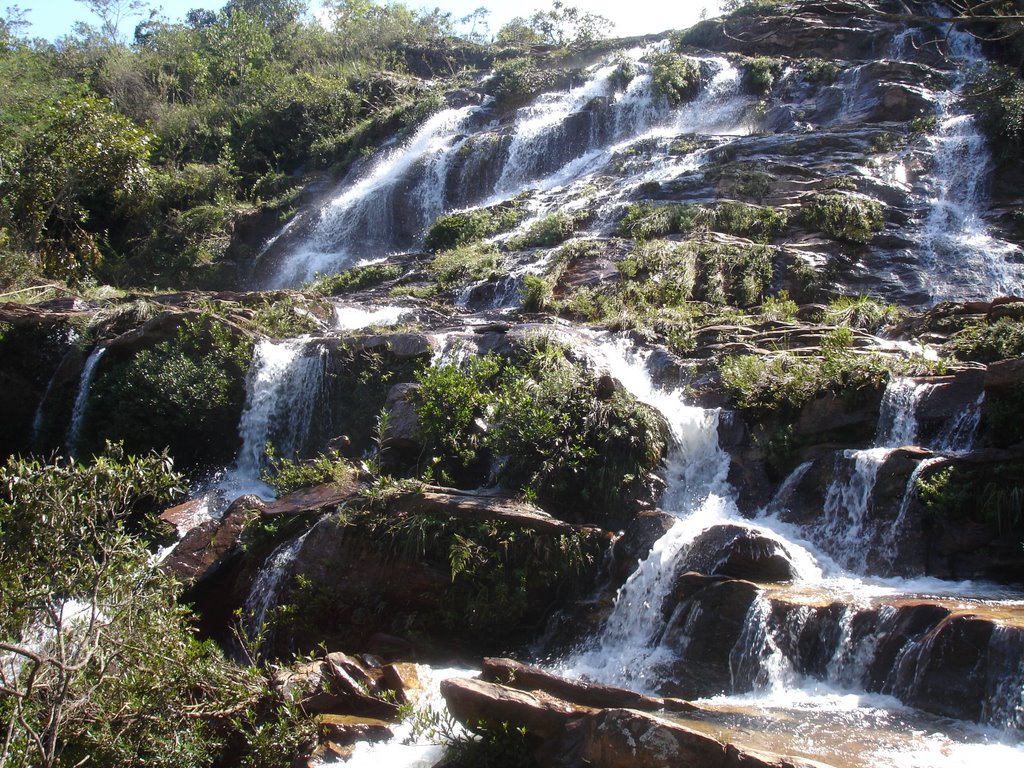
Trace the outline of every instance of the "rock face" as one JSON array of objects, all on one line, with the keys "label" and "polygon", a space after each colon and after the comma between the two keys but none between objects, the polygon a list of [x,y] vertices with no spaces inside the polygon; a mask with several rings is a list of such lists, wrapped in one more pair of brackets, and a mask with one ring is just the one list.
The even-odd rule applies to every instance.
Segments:
[{"label": "rock face", "polygon": [[[532,506],[507,497],[427,487],[389,499],[379,510],[361,509],[353,503],[347,512],[322,516],[305,535],[293,537],[294,558],[278,564],[280,586],[269,609],[286,604],[295,605],[294,619],[275,627],[273,646],[281,654],[326,643],[361,651],[380,646],[379,635],[406,636],[403,653],[432,655],[501,647],[526,638],[552,611],[587,591],[611,537],[603,531],[566,524]],[[297,493],[266,506],[264,516],[284,514],[291,520],[323,507],[325,498],[336,504],[342,489],[326,487]],[[234,573],[235,586],[224,590],[237,594],[256,580],[254,568]],[[579,552],[578,559],[566,558],[561,554],[563,545]]]},{"label": "rock face", "polygon": [[[493,726],[502,723],[525,728],[534,746],[534,756],[543,768],[566,768],[589,764],[598,768],[663,768],[672,764],[698,768],[810,768],[820,763],[766,754],[723,743],[676,721],[646,712],[661,703],[627,691],[607,688],[597,689],[533,670],[506,660],[488,660],[483,676],[503,678],[506,684],[475,680],[452,679],[442,683],[442,693],[452,714],[466,725],[483,724]],[[672,707],[676,713],[697,712],[697,707],[676,701]]]}]

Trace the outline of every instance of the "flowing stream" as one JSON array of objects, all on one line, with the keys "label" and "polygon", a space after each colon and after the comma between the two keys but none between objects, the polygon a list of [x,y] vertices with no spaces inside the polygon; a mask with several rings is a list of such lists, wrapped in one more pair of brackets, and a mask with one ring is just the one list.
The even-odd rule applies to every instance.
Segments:
[{"label": "flowing stream", "polygon": [[96,368],[106,349],[105,347],[97,346],[91,351],[84,364],[79,385],[74,402],[69,426],[65,440],[65,451],[68,457],[74,458],[84,417],[87,409],[90,392]]}]

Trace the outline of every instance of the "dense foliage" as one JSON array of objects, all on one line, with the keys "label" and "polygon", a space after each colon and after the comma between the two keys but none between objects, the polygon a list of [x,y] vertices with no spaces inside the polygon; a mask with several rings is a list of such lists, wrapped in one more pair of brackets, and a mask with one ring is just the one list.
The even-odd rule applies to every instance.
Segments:
[{"label": "dense foliage", "polygon": [[308,733],[286,701],[275,699],[261,670],[231,664],[212,643],[196,640],[189,613],[176,602],[177,584],[156,570],[147,544],[155,510],[180,493],[180,480],[166,455],[127,456],[119,446],[112,446],[92,464],[49,464],[12,458],[0,470],[0,637],[0,716],[4,733],[0,748],[0,762],[5,766],[75,766],[90,760],[105,766],[207,766],[212,762],[257,766],[283,765]]}]

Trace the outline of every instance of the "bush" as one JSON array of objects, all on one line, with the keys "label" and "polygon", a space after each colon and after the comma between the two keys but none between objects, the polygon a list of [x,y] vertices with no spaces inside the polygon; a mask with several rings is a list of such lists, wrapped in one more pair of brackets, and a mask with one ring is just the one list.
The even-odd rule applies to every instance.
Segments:
[{"label": "bush", "polygon": [[623,392],[600,395],[597,380],[568,359],[563,348],[538,339],[518,364],[489,357],[471,359],[463,369],[452,366],[429,369],[419,375],[421,402],[418,408],[421,426],[431,442],[433,457],[428,465],[436,479],[479,483],[479,473],[492,455],[504,456],[498,478],[509,488],[526,492],[569,515],[595,522],[621,515],[630,491],[659,464],[666,443],[662,425],[655,413]]},{"label": "bush", "polygon": [[888,325],[898,322],[904,314],[896,305],[882,303],[863,295],[858,297],[837,297],[830,300],[824,316],[824,321],[831,325],[843,325],[853,328],[863,329],[873,333]]},{"label": "bush", "polygon": [[155,445],[166,447],[179,462],[189,465],[196,463],[224,464],[234,456],[235,446],[224,435],[234,435],[245,399],[245,380],[253,349],[251,340],[242,337],[216,317],[204,314],[185,318],[170,339],[159,342],[128,357],[112,360],[98,369],[82,434],[85,447],[95,450],[107,439],[123,440],[129,452],[141,452]]},{"label": "bush", "polygon": [[434,252],[448,250],[475,242],[509,230],[519,224],[523,217],[522,200],[519,198],[490,207],[441,215],[429,228],[424,240],[424,247],[427,251]]},{"label": "bush", "polygon": [[685,56],[669,52],[654,54],[651,59],[652,87],[655,95],[665,98],[671,106],[676,107],[694,98],[699,92],[701,84],[701,73],[699,63]]},{"label": "bush", "polygon": [[742,86],[747,92],[760,97],[768,96],[777,77],[782,73],[784,62],[780,59],[769,57],[758,57],[744,60],[744,68],[742,78]]},{"label": "bush", "polygon": [[1012,318],[1004,317],[993,322],[981,321],[970,324],[952,336],[944,347],[944,351],[960,360],[990,363],[1005,359],[1024,355],[1024,321]]},{"label": "bush", "polygon": [[176,496],[181,483],[166,455],[127,456],[118,446],[111,446],[92,464],[48,464],[11,458],[0,470],[0,582],[0,641],[6,645],[0,683],[15,694],[0,702],[5,738],[0,747],[2,765],[80,765],[91,762],[112,768],[203,766],[234,759],[253,766],[279,764],[259,751],[288,760],[311,733],[311,721],[273,694],[261,670],[232,665],[212,643],[197,640],[190,614],[176,602],[179,584],[155,568],[152,554],[130,530],[146,530],[160,508]]},{"label": "bush", "polygon": [[335,296],[359,291],[376,286],[389,281],[398,279],[402,274],[402,267],[392,264],[373,264],[362,266],[354,267],[334,275],[319,276],[307,286],[308,290],[325,295]]},{"label": "bush", "polygon": [[499,267],[499,254],[493,246],[485,244],[460,246],[440,253],[433,259],[428,268],[433,278],[441,289],[449,290],[476,281],[487,279],[495,274]]},{"label": "bush", "polygon": [[849,194],[834,193],[814,194],[810,202],[804,205],[801,211],[801,219],[806,226],[817,230],[834,239],[859,244],[867,244],[875,234],[883,229],[885,223],[882,206],[876,201]]},{"label": "bush", "polygon": [[906,363],[878,354],[856,354],[849,347],[853,337],[850,329],[838,328],[823,336],[821,357],[802,357],[789,353],[770,355],[743,355],[726,358],[720,365],[723,383],[741,409],[759,411],[798,409],[816,396],[829,392],[836,394],[853,390],[881,388],[894,373],[904,371]]},{"label": "bush", "polygon": [[573,215],[560,211],[548,215],[532,223],[524,234],[511,238],[508,244],[510,248],[517,249],[535,247],[552,247],[565,241],[574,234],[577,223],[577,219]]}]

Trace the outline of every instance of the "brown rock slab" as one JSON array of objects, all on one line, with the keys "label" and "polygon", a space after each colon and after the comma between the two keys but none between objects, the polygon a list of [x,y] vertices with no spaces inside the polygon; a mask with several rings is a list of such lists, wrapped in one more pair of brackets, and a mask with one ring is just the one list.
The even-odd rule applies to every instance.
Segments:
[{"label": "brown rock slab", "polygon": [[341,482],[326,484],[298,490],[288,494],[266,505],[262,511],[263,516],[293,515],[314,513],[341,503],[355,497],[364,485],[355,479]]}]

